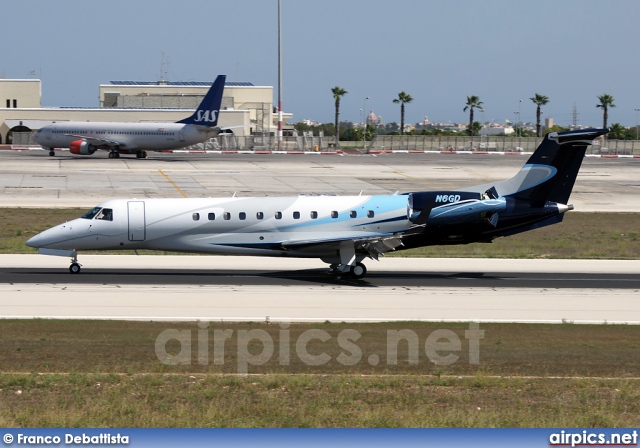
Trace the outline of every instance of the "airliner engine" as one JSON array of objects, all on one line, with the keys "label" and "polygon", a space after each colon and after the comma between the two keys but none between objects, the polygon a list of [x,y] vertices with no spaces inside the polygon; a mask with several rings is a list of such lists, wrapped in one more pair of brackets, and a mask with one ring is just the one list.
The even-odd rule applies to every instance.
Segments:
[{"label": "airliner engine", "polygon": [[498,221],[498,212],[506,210],[506,202],[505,198],[496,197],[495,191],[492,189],[483,194],[475,192],[451,191],[422,192],[410,193],[408,200],[408,218],[415,224],[430,227],[434,226],[470,224],[483,222],[495,227]]},{"label": "airliner engine", "polygon": [[98,149],[93,145],[92,145],[86,141],[82,140],[76,140],[71,143],[69,147],[72,154],[81,155],[91,155]]}]

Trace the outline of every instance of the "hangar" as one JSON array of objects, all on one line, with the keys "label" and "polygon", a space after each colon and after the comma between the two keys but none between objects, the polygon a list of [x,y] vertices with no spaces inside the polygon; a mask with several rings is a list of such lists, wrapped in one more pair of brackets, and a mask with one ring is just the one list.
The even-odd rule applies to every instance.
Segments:
[{"label": "hangar", "polygon": [[[142,122],[146,121],[175,122],[191,114],[213,82],[178,82],[160,81],[152,82],[114,81],[99,86],[100,105],[94,108],[42,107],[41,96],[42,82],[38,79],[0,79],[0,144],[26,145],[33,144],[30,139],[31,133],[56,121],[99,121]],[[234,82],[226,81],[219,123],[220,127],[234,127],[233,131],[237,136],[260,135],[272,135],[276,129],[277,116],[273,109],[273,86],[256,86],[248,82]],[[292,116],[285,114],[288,119]]]}]

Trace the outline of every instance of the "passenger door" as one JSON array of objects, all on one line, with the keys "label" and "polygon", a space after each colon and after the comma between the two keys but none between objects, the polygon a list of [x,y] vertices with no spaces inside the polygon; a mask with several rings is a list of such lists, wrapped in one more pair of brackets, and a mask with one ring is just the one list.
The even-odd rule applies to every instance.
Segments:
[{"label": "passenger door", "polygon": [[145,203],[142,201],[128,201],[128,237],[129,241],[144,241],[146,236],[145,219]]}]

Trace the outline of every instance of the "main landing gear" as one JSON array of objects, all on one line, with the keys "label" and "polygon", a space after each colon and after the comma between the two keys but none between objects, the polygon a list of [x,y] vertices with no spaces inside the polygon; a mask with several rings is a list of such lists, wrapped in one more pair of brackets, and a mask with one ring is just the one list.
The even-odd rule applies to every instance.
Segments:
[{"label": "main landing gear", "polygon": [[146,151],[139,151],[136,153],[136,157],[139,158],[147,158],[147,154]]},{"label": "main landing gear", "polygon": [[335,264],[330,265],[330,274],[339,277],[357,279],[361,279],[365,277],[367,272],[366,266],[363,263],[359,262],[355,264],[350,266],[349,265]]},{"label": "main landing gear", "polygon": [[367,274],[367,268],[361,261],[366,257],[361,254],[356,254],[353,242],[349,241],[343,241],[340,245],[339,251],[340,263],[334,263],[330,265],[331,270],[330,273],[339,277],[347,277],[355,279],[362,279]]},{"label": "main landing gear", "polygon": [[111,158],[118,158],[120,157],[120,153],[116,151],[110,151],[108,157]]}]

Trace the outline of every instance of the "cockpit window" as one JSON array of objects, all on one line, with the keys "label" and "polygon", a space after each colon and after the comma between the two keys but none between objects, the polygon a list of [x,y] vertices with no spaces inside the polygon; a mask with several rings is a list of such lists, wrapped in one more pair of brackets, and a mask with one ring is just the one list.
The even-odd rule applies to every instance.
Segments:
[{"label": "cockpit window", "polygon": [[83,215],[82,216],[81,218],[86,219],[92,219],[101,211],[101,207],[95,207]]},{"label": "cockpit window", "polygon": [[112,209],[107,208],[103,208],[96,216],[94,219],[99,220],[113,221],[113,214]]},{"label": "cockpit window", "polygon": [[112,209],[108,208],[95,207],[91,210],[83,215],[81,218],[86,219],[91,219],[111,221],[113,220],[113,213]]}]

